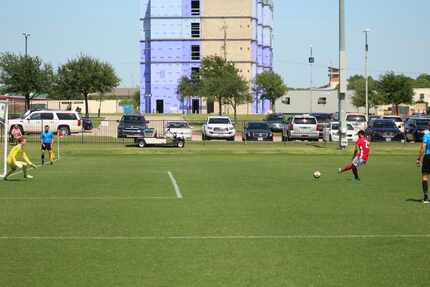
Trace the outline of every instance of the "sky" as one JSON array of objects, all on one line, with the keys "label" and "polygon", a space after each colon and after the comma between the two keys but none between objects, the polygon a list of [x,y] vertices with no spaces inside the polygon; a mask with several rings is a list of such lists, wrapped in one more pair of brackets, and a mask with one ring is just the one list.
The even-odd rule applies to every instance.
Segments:
[{"label": "sky", "polygon": [[[47,0],[0,0],[0,52],[24,53],[24,42],[23,31],[31,34],[28,44],[29,54],[39,56],[45,61],[57,66],[82,53],[90,55],[111,63],[114,67],[122,80],[121,86],[135,86],[139,84],[139,66],[138,53],[140,18],[139,12],[140,0],[77,0],[69,1]],[[348,69],[350,74],[362,74],[364,70],[364,29],[371,29],[369,37],[370,52],[369,57],[369,71],[375,79],[385,72],[392,71],[414,77],[421,73],[430,73],[430,21],[430,0],[346,0]],[[274,0],[275,7],[274,26],[274,63],[275,71],[283,76],[289,87],[308,87],[310,82],[310,68],[307,62],[311,44],[317,61],[312,69],[315,86],[327,84],[327,66],[338,63],[338,0]]]}]

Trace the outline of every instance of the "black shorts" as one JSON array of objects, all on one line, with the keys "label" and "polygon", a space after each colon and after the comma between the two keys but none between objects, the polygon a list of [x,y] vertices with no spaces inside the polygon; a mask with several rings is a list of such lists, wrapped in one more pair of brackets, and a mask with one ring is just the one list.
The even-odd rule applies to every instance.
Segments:
[{"label": "black shorts", "polygon": [[42,144],[41,149],[43,151],[47,151],[45,150],[50,151],[52,150],[52,145],[50,144]]},{"label": "black shorts", "polygon": [[423,159],[422,168],[422,173],[425,174],[430,174],[430,155],[425,155]]}]

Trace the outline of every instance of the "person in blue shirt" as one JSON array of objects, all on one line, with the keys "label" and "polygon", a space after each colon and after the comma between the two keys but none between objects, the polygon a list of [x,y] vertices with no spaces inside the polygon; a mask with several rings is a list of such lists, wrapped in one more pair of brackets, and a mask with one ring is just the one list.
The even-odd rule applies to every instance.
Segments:
[{"label": "person in blue shirt", "polygon": [[52,149],[54,142],[54,133],[50,131],[50,130],[49,126],[45,126],[45,128],[43,132],[42,132],[40,136],[41,144],[41,159],[42,165],[44,165],[45,159],[45,151],[48,151],[49,155],[49,160],[51,165],[53,164],[54,158],[53,149]]},{"label": "person in blue shirt", "polygon": [[[428,190],[428,183],[430,171],[430,132],[427,130],[424,134],[422,143],[420,147],[419,155],[417,159],[417,166],[421,166],[422,170],[422,187],[424,195],[424,200],[422,201],[426,204],[430,203],[429,199]],[[430,122],[429,124],[429,130],[430,128]]]}]

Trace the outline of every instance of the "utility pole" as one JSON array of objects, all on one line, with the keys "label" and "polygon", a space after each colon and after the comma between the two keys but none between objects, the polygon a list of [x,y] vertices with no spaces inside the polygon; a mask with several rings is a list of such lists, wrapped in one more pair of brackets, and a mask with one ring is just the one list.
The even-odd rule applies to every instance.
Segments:
[{"label": "utility pole", "polygon": [[369,50],[368,39],[368,33],[370,33],[370,29],[366,29],[365,31],[364,29],[365,37],[365,83],[366,81],[365,86],[366,106],[366,117],[368,120],[369,116],[369,84],[368,65],[368,54]]},{"label": "utility pole", "polygon": [[344,101],[346,97],[347,89],[347,70],[346,72],[347,64],[346,41],[346,32],[345,25],[346,27],[345,14],[345,0],[339,0],[339,65],[340,79],[338,101],[338,110],[340,126],[339,139],[339,147],[342,149],[346,147],[348,143],[346,137],[346,121],[345,123],[346,115],[344,109]]},{"label": "utility pole", "polygon": [[227,60],[227,33],[228,27],[224,21],[224,25],[220,28],[223,30],[224,34],[224,42],[223,47],[224,55],[224,59]]},{"label": "utility pole", "polygon": [[313,56],[313,47],[314,46],[310,45],[310,55],[309,59],[310,69],[310,113],[314,112],[313,111],[313,65],[315,61],[315,59]]},{"label": "utility pole", "polygon": [[28,54],[28,38],[32,35],[28,33],[22,33],[22,34],[25,38],[25,55],[27,58]]}]

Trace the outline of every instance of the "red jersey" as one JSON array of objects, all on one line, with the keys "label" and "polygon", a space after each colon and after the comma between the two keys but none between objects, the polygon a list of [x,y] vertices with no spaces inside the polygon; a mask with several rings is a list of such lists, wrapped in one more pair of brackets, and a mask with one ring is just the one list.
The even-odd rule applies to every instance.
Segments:
[{"label": "red jersey", "polygon": [[369,156],[370,149],[370,145],[368,141],[364,136],[363,138],[359,138],[356,143],[356,147],[358,151],[357,157],[360,159],[367,161]]}]

